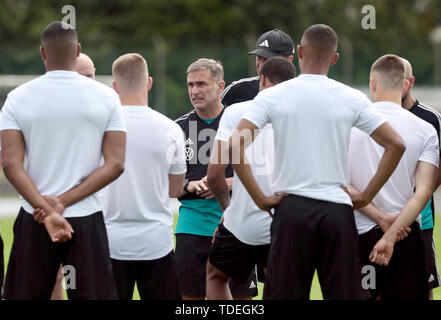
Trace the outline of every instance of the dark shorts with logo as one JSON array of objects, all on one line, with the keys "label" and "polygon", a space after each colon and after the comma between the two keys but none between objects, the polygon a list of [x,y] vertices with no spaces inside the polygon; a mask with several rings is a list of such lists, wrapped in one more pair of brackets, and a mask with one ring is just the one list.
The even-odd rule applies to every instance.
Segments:
[{"label": "dark shorts with logo", "polygon": [[433,238],[433,229],[420,230],[421,239],[423,243],[425,260],[426,266],[426,273],[429,285],[429,289],[433,289],[439,287],[440,285],[439,275],[436,260],[436,253]]}]

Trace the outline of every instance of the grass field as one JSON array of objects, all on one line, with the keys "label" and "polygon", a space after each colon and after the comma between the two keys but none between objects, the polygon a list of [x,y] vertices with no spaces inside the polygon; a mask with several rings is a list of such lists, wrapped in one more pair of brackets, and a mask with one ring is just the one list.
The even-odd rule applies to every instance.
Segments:
[{"label": "grass field", "polygon": [[[13,233],[12,229],[15,218],[4,218],[0,220],[1,233],[4,243],[4,250],[5,268],[6,268],[12,244],[13,238]],[[441,263],[441,248],[441,239],[440,235],[441,231],[441,226],[439,222],[435,227],[434,233],[435,237],[435,247],[438,248],[437,257],[438,267]],[[318,279],[316,274],[315,276],[312,285],[310,296],[311,300],[322,300],[322,296]],[[441,300],[441,288],[434,289],[434,300]],[[254,299],[262,299],[263,284],[259,283],[259,296]],[[133,297],[136,301],[140,298],[136,289]],[[441,217],[438,213],[437,217],[440,217],[436,220],[440,222]]]}]

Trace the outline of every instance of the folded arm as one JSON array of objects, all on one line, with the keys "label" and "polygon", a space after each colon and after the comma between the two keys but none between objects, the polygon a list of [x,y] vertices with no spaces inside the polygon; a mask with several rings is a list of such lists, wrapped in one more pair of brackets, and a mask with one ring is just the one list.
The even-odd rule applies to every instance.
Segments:
[{"label": "folded arm", "polygon": [[378,242],[373,249],[370,258],[372,262],[375,262],[381,265],[387,265],[389,262],[393,252],[393,247],[397,240],[398,229],[410,226],[424,208],[432,195],[437,175],[437,168],[436,166],[426,162],[418,162],[418,163],[415,173],[415,191],[413,196],[409,200],[389,229]]}]

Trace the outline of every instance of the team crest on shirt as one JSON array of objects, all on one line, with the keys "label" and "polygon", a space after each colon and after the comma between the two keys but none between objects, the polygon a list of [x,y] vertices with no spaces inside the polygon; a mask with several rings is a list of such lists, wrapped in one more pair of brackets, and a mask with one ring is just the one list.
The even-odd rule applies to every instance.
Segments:
[{"label": "team crest on shirt", "polygon": [[185,155],[186,161],[190,161],[193,157],[194,155],[194,150],[189,146],[193,144],[193,140],[192,142],[191,138],[188,138],[185,142],[186,146],[185,151]]}]

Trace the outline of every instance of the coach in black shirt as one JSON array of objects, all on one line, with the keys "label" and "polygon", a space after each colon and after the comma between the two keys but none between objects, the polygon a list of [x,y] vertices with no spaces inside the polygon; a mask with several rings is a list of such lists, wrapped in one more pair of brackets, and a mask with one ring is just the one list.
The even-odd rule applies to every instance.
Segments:
[{"label": "coach in black shirt", "polygon": [[[220,63],[211,59],[202,58],[191,64],[187,70],[187,84],[189,97],[194,109],[175,121],[183,130],[186,138],[185,149],[187,166],[186,183],[183,191],[179,198],[181,205],[179,209],[179,216],[175,232],[176,236],[176,245],[175,254],[177,261],[180,287],[183,299],[206,299],[206,268],[208,256],[213,236],[222,216],[222,209],[208,186],[206,176],[213,143],[224,109],[220,97],[225,85],[223,78],[223,68]],[[237,299],[250,299],[257,294],[257,285],[254,271],[246,283],[239,283],[234,280],[230,281],[230,287],[233,297]],[[230,165],[225,172],[225,182],[231,191],[233,171]]]},{"label": "coach in black shirt", "polygon": [[[256,66],[257,74],[260,75],[260,71],[263,64],[269,58],[276,56],[280,56],[284,57],[292,62],[293,61],[294,47],[291,37],[285,33],[277,29],[274,29],[266,32],[259,37],[256,44],[256,49],[248,54],[256,56]],[[223,106],[228,106],[235,103],[251,100],[259,93],[259,76],[248,78],[246,78],[235,81],[224,90],[221,97]]]}]

